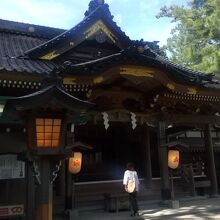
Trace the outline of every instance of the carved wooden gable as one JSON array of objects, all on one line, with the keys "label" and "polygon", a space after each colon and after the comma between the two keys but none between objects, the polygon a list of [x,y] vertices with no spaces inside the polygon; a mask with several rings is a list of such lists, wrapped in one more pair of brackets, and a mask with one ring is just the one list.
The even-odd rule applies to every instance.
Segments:
[{"label": "carved wooden gable", "polygon": [[89,9],[85,14],[86,16],[79,24],[72,28],[59,35],[35,48],[27,51],[28,56],[32,58],[44,60],[72,60],[75,58],[75,62],[91,60],[111,54],[115,53],[128,46],[131,42],[129,38],[121,30],[113,20],[107,4],[103,3],[97,3],[95,0],[90,2],[96,2],[95,6],[90,4]]}]

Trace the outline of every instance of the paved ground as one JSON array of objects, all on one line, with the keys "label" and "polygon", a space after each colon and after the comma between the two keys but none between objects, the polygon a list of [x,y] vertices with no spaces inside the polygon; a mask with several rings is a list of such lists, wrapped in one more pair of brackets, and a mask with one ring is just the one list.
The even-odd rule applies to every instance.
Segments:
[{"label": "paved ground", "polygon": [[[130,217],[130,212],[126,211],[122,211],[117,214],[115,213],[107,213],[103,211],[80,212],[78,216],[74,216],[69,219],[73,220],[77,219],[78,220],[132,220],[130,219],[137,220],[167,220],[203,220],[220,219],[220,198],[206,198],[202,197],[204,198],[199,198],[187,200],[180,200],[180,208],[170,208],[163,206],[163,207],[158,204],[151,204],[140,206],[141,216],[137,217]],[[55,219],[58,220],[59,218]]]}]

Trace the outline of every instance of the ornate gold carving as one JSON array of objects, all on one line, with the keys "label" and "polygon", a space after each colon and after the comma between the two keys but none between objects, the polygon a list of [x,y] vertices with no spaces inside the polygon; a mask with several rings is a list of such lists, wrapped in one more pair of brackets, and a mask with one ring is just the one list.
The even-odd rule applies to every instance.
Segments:
[{"label": "ornate gold carving", "polygon": [[172,84],[170,83],[166,83],[168,84],[166,85],[168,89],[173,90],[175,90],[175,86]]},{"label": "ornate gold carving", "polygon": [[194,95],[197,94],[197,90],[194,88],[187,88],[188,90],[188,92],[186,93]]},{"label": "ornate gold carving", "polygon": [[[107,105],[107,107],[122,108],[123,108],[123,101],[125,101],[127,99],[132,99],[139,103],[143,103],[140,105],[144,105],[145,101],[145,97],[141,93],[137,92],[132,92],[120,90],[120,88],[118,89],[111,88],[110,90],[102,89],[93,90],[93,92],[90,98],[90,101],[100,105],[101,106],[103,106],[105,102]],[[110,104],[111,101],[111,106]]]},{"label": "ornate gold carving", "polygon": [[55,51],[55,50],[39,58],[42,59],[47,60],[51,60],[56,57],[59,56],[59,52],[58,54],[57,51]]},{"label": "ornate gold carving", "polygon": [[140,77],[148,77],[152,78],[154,77],[153,73],[154,75],[154,71],[150,69],[144,68],[134,68],[130,67],[126,68],[128,67],[124,68],[125,67],[121,68],[120,69],[120,75],[130,75]]},{"label": "ornate gold carving", "polygon": [[101,30],[115,43],[116,43],[117,39],[117,38],[107,27],[103,22],[104,21],[99,20],[94,24],[93,24],[89,29],[84,32],[84,35],[86,39],[88,38],[98,31]]},{"label": "ornate gold carving", "polygon": [[103,76],[99,76],[95,78],[94,79],[93,81],[95,85],[96,84],[103,82],[104,79]]},{"label": "ornate gold carving", "polygon": [[63,84],[71,85],[75,85],[76,84],[75,80],[76,82],[76,78],[70,77],[65,77],[63,80]]}]

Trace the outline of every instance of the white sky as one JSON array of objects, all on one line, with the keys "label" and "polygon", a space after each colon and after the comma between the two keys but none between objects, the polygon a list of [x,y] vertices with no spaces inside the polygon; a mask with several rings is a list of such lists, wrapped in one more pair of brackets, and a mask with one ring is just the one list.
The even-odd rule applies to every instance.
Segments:
[{"label": "white sky", "polygon": [[[155,16],[159,11],[161,6],[175,4],[181,5],[186,4],[186,0],[105,0],[105,2],[109,4],[110,10],[114,18],[114,19],[124,32],[133,40],[139,40],[142,38],[146,41],[160,41],[160,45],[166,44],[166,39],[169,37],[171,28],[175,25],[170,23],[170,20],[166,18],[156,19]],[[0,18],[3,19],[34,24],[59,28],[69,29],[74,26],[83,19],[84,13],[88,8],[89,0],[16,0],[0,0]]]}]

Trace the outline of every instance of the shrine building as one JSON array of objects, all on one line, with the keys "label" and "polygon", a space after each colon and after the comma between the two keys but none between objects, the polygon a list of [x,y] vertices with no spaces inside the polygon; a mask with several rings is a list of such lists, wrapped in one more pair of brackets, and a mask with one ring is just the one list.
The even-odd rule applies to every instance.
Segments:
[{"label": "shrine building", "polygon": [[[13,217],[17,215],[24,219],[51,219],[51,215],[69,210],[83,210],[102,209],[119,211],[127,208],[127,199],[121,183],[127,162],[134,162],[140,181],[140,189],[138,200],[141,204],[152,201],[168,201],[172,199],[198,196],[218,196],[220,180],[220,83],[212,73],[205,74],[171,62],[162,55],[157,41],[131,40],[115,22],[107,4],[99,0],[91,0],[83,20],[72,28],[67,30],[5,20],[0,19],[0,205],[5,211],[1,216]],[[74,155],[75,159],[71,169],[69,162]],[[176,153],[174,159],[170,158],[171,153]],[[117,199],[117,205],[113,202]]]}]

